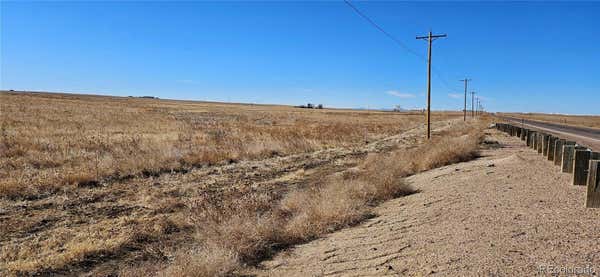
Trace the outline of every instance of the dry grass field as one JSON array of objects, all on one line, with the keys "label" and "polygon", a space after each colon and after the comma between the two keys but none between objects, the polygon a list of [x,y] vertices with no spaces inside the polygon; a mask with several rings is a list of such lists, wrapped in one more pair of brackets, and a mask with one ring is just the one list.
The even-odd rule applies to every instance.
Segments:
[{"label": "dry grass field", "polygon": [[433,141],[423,141],[423,114],[341,110],[311,110],[280,106],[231,104],[56,94],[20,93],[0,93],[1,116],[0,169],[0,275],[52,275],[189,276],[214,276],[235,274],[290,245],[310,240],[332,231],[355,224],[371,216],[371,207],[388,199],[417,192],[403,181],[404,177],[422,171],[476,157],[486,119],[463,124],[458,113],[434,113]]},{"label": "dry grass field", "polygon": [[[34,93],[5,93],[0,93],[0,152],[0,195],[7,197],[34,197],[74,186],[93,186],[107,180],[128,178],[141,175],[152,175],[221,163],[299,153],[334,147],[356,145],[394,134],[420,123],[423,116],[419,114],[397,114],[386,112],[379,112],[336,110],[310,110],[281,106],[247,105],[74,95]],[[447,118],[448,114],[434,115],[434,120]]]},{"label": "dry grass field", "polygon": [[502,113],[502,115],[510,116],[516,118],[521,118],[540,121],[550,122],[563,124],[577,126],[596,128],[600,128],[600,116],[595,116],[587,115],[589,116],[572,115],[550,114],[528,113]]}]

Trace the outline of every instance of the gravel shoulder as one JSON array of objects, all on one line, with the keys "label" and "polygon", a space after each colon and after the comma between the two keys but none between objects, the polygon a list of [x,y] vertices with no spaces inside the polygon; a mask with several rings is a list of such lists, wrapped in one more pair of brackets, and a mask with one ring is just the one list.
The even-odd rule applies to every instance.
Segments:
[{"label": "gravel shoulder", "polygon": [[[571,269],[583,271],[593,268],[598,275],[600,267],[600,209],[585,209],[585,188],[571,186],[571,175],[559,172],[558,168],[524,145],[522,141],[491,129],[487,140],[497,140],[502,147],[483,150],[482,157],[476,160],[435,169],[412,176],[407,179],[420,193],[389,201],[375,209],[376,216],[360,225],[333,233],[325,237],[290,249],[261,264],[260,268],[250,273],[262,276],[298,276],[419,275],[473,275],[528,276],[541,273],[550,274],[550,270]],[[545,266],[546,272],[538,271]]]}]

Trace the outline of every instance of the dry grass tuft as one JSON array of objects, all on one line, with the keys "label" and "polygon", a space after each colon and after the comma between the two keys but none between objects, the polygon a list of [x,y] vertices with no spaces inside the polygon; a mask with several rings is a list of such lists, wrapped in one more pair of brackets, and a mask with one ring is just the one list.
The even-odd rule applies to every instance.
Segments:
[{"label": "dry grass tuft", "polygon": [[[240,268],[239,260],[236,252],[221,246],[209,243],[198,249],[180,252],[175,258],[175,262],[172,264],[159,275],[166,276],[195,277],[202,277],[225,276],[229,273]],[[147,272],[152,274],[153,272]]]},{"label": "dry grass tuft", "polygon": [[353,225],[366,217],[366,208],[362,199],[358,198],[353,187],[349,184],[333,182],[319,188],[310,190],[298,191],[291,193],[284,198],[279,208],[283,214],[287,215],[285,218],[285,225],[283,231],[289,244],[297,243],[309,240],[343,227]]},{"label": "dry grass tuft", "polygon": [[417,170],[422,171],[431,169],[455,163],[471,160],[478,156],[478,146],[481,141],[482,137],[475,135],[464,135],[460,137],[445,137],[435,141],[432,144],[429,148],[422,152],[417,163]]}]

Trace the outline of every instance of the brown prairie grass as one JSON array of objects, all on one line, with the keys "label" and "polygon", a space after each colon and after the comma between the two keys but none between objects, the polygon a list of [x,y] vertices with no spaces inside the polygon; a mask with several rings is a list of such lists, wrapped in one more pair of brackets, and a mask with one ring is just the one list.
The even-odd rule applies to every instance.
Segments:
[{"label": "brown prairie grass", "polygon": [[355,225],[370,216],[372,206],[389,199],[416,192],[402,178],[422,171],[458,162],[469,160],[478,156],[478,148],[482,138],[481,126],[466,128],[453,132],[453,137],[444,136],[412,149],[403,149],[385,154],[373,154],[362,163],[358,169],[346,174],[332,176],[321,183],[314,184],[306,188],[292,191],[280,198],[270,194],[260,193],[249,194],[227,198],[207,198],[199,200],[190,206],[190,217],[196,229],[197,247],[182,251],[165,270],[166,275],[176,274],[183,276],[223,276],[259,262],[281,248],[293,244],[304,242],[344,227]]},{"label": "brown prairie grass", "polygon": [[[0,92],[0,197],[19,198],[35,198],[46,194],[79,186],[94,186],[101,182],[141,175],[155,175],[170,171],[247,159],[259,159],[276,155],[285,155],[335,147],[356,145],[398,133],[421,122],[423,115],[418,113],[397,113],[373,111],[329,110],[311,110],[280,106],[230,104],[61,94]],[[445,119],[457,115],[450,113],[434,113],[434,120]]]},{"label": "brown prairie grass", "polygon": [[[358,223],[370,215],[372,206],[384,200],[412,192],[401,177],[417,172],[419,167],[397,166],[394,159],[402,159],[404,164],[415,159],[414,155],[386,154],[375,155],[357,169],[316,182],[303,180],[300,186],[264,191],[246,189],[249,185],[236,179],[237,172],[231,172],[231,187],[214,191],[204,186],[204,179],[194,176],[199,171],[210,172],[221,167],[200,168],[188,174],[160,174],[172,171],[183,172],[191,168],[338,147],[352,147],[402,132],[422,122],[423,114],[338,110],[310,110],[279,106],[230,104],[73,95],[0,93],[0,222],[0,274],[34,275],[69,274],[98,270],[98,275],[108,275],[126,266],[122,276],[164,275],[169,276],[227,275],[246,265],[251,265],[291,244],[309,240],[331,231]],[[434,120],[446,119],[456,115],[449,113],[435,113]],[[460,129],[461,135],[471,129]]]}]

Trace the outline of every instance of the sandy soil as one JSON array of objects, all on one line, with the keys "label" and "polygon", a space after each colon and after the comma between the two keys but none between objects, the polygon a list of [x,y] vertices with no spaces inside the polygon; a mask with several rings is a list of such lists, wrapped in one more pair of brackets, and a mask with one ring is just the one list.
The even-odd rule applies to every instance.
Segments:
[{"label": "sandy soil", "polygon": [[403,275],[418,276],[425,275],[456,276],[473,275],[526,276],[571,270],[600,273],[600,209],[584,209],[585,188],[570,185],[571,175],[562,173],[550,162],[542,158],[518,139],[490,130],[488,139],[497,140],[503,147],[482,151],[482,158],[429,171],[407,178],[420,193],[387,202],[375,209],[377,216],[356,227],[345,229],[309,243],[290,249],[263,263],[260,268],[250,274],[277,276],[308,276]]}]

